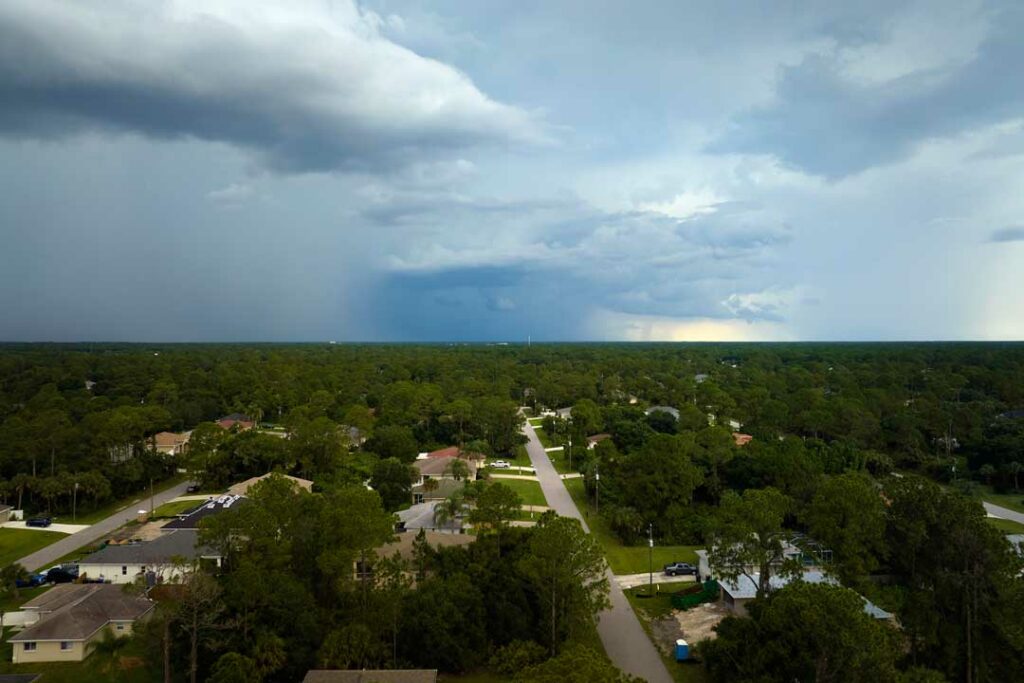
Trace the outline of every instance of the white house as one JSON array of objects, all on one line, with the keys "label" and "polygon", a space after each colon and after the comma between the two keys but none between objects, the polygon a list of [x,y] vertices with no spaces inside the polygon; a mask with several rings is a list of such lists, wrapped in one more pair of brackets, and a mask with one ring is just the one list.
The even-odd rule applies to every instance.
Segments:
[{"label": "white house", "polygon": [[79,564],[80,576],[108,581],[117,584],[132,583],[142,576],[150,584],[162,583],[177,578],[186,570],[188,565],[197,560],[210,562],[219,567],[221,558],[213,549],[197,547],[198,532],[190,529],[180,529],[165,533],[151,541],[110,545],[82,559]]}]

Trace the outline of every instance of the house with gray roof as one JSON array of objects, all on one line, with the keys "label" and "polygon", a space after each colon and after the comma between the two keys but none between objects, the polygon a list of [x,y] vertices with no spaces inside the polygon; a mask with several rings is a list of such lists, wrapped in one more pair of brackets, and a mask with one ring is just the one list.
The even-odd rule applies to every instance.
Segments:
[{"label": "house with gray roof", "polygon": [[56,586],[23,605],[21,610],[38,612],[38,620],[32,625],[7,639],[12,646],[12,662],[16,664],[47,662],[80,661],[90,654],[92,645],[109,633],[121,636],[130,634],[136,621],[147,615],[155,605],[147,598],[125,592],[123,587],[109,584],[64,584]]},{"label": "house with gray roof", "polygon": [[208,562],[214,566],[220,566],[220,555],[212,548],[199,546],[197,530],[182,529],[165,533],[151,541],[111,544],[82,559],[79,564],[79,575],[94,579],[100,579],[116,584],[132,583],[143,576],[149,586],[177,578],[196,562]]}]

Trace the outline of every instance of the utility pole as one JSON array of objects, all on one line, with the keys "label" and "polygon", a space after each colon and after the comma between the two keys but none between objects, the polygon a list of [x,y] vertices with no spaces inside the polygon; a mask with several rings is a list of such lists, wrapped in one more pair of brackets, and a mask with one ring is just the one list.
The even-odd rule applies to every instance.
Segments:
[{"label": "utility pole", "polygon": [[151,506],[150,513],[151,517],[155,510],[154,507],[154,496],[153,479],[154,478],[150,477],[151,500]]},{"label": "utility pole", "polygon": [[596,511],[599,515],[599,484],[600,480],[599,469],[599,463],[595,461],[595,475],[596,497]]},{"label": "utility pole", "polygon": [[73,494],[73,522],[77,522],[77,492],[79,488],[79,483],[76,481],[74,485]]},{"label": "utility pole", "polygon": [[568,437],[568,462],[570,471],[572,471],[572,467],[571,452],[572,446],[571,431]]},{"label": "utility pole", "polygon": [[653,523],[649,523],[649,592],[650,596],[654,596],[653,585],[653,549],[654,545],[653,536]]}]

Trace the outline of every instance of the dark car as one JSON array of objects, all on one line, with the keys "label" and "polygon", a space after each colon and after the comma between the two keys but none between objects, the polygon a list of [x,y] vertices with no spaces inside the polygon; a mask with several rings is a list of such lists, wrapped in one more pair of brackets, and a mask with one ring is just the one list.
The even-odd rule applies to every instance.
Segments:
[{"label": "dark car", "polygon": [[77,577],[77,572],[73,573],[61,567],[54,567],[47,572],[46,577],[47,582],[56,584],[69,583],[73,582]]},{"label": "dark car", "polygon": [[52,523],[52,519],[49,517],[36,517],[26,520],[26,526],[33,527],[49,527]]},{"label": "dark car", "polygon": [[199,492],[201,488],[199,484],[190,484],[186,489],[186,493],[191,494]]},{"label": "dark car", "polygon": [[682,562],[675,562],[664,566],[664,573],[669,576],[682,575],[695,575],[697,570],[696,567],[691,564]]}]

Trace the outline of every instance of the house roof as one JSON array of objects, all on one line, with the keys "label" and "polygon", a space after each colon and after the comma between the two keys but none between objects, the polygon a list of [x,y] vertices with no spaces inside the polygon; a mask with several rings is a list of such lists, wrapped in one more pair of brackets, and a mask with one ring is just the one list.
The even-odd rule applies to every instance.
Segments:
[{"label": "house roof", "polygon": [[[397,553],[402,559],[409,560],[413,559],[413,548],[418,532],[412,531],[407,531],[397,535],[397,539],[376,549],[378,557],[390,557]],[[434,548],[464,546],[473,543],[477,537],[469,534],[459,534],[425,530],[425,536],[428,543]]]},{"label": "house roof", "polygon": [[130,543],[118,545],[108,545],[80,560],[80,564],[109,564],[113,565],[136,564],[166,564],[179,557],[189,561],[203,556],[210,557],[216,554],[213,548],[197,547],[198,531],[191,529],[181,529],[165,533],[153,540],[137,543]]},{"label": "house roof", "polygon": [[56,640],[84,640],[111,621],[134,621],[151,610],[154,605],[149,599],[128,593],[121,586],[110,584],[61,584],[24,605],[21,609],[35,609],[42,614],[38,623],[9,638],[9,642]]},{"label": "house roof", "polygon": [[[272,472],[256,477],[254,477],[242,482],[236,484],[230,487],[227,492],[229,495],[246,496],[251,488],[258,483],[271,476]],[[280,475],[294,483],[300,488],[308,491],[312,491],[313,481],[287,475]]]},{"label": "house roof", "polygon": [[[734,599],[752,599],[756,597],[759,574],[750,575],[742,574],[734,581],[719,579],[719,586]],[[818,571],[807,571],[800,576],[805,583],[816,584],[840,585],[835,578]],[[890,619],[893,615],[860,596],[864,601],[864,612],[877,619]],[[775,575],[770,578],[769,584],[772,590],[776,590],[790,584],[791,578],[784,576]]]},{"label": "house roof", "polygon": [[736,432],[735,431],[732,435],[736,446],[744,446],[748,443],[753,440],[753,436],[748,434],[744,434]]},{"label": "house roof", "polygon": [[470,471],[473,471],[473,464],[471,461],[453,456],[440,456],[434,457],[420,458],[413,462],[413,466],[421,476],[441,476],[445,475],[448,468],[453,461],[460,460],[470,466]]},{"label": "house roof", "polygon": [[189,442],[191,432],[178,433],[163,431],[154,435],[154,441],[157,446],[175,446],[184,444]]},{"label": "house roof", "polygon": [[4,512],[13,509],[11,505],[0,504],[0,512]]},{"label": "house roof", "polygon": [[425,497],[435,499],[446,498],[455,492],[464,488],[466,482],[450,479],[436,479],[438,486],[435,490],[428,492],[422,484],[415,485],[411,489],[413,493],[423,493]]},{"label": "house roof", "polygon": [[247,498],[237,495],[222,495],[209,501],[185,517],[174,520],[164,525],[162,529],[198,529],[201,521],[207,517],[217,514],[236,505],[245,504],[249,502]]},{"label": "house roof", "polygon": [[460,450],[458,446],[450,446],[445,448],[440,449],[427,453],[427,458],[444,457],[458,457],[460,453]]},{"label": "house roof", "polygon": [[611,435],[606,433],[592,435],[587,437],[587,444],[596,444],[607,439],[611,438]]},{"label": "house roof", "polygon": [[437,679],[437,670],[309,670],[302,683],[435,683]]}]

